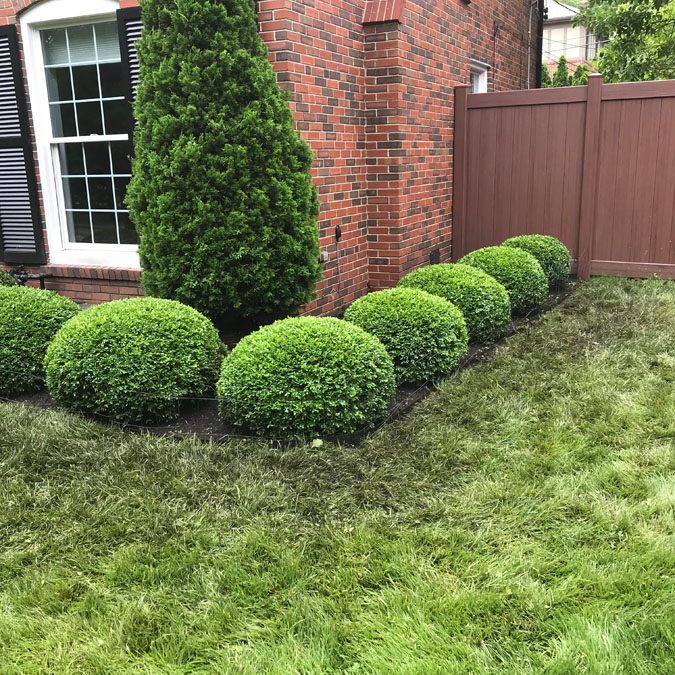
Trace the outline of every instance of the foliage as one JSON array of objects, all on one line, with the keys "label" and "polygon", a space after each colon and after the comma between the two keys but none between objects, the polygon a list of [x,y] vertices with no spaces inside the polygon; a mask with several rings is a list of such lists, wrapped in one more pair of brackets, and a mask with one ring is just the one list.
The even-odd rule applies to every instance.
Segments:
[{"label": "foliage", "polygon": [[317,220],[318,198],[310,174],[312,159],[310,148],[296,133],[286,95],[279,87],[258,30],[253,0],[143,0],[144,31],[139,43],[140,85],[135,106],[135,158],[127,202],[139,232],[143,287],[150,295],[178,300],[198,309],[220,325],[243,319],[262,322],[294,313],[311,299],[320,273]]},{"label": "foliage", "polygon": [[463,258],[458,262],[479,268],[492,276],[504,286],[509,294],[513,313],[518,316],[540,309],[548,296],[548,285],[547,278],[541,266],[531,254],[516,248],[501,246],[494,246],[476,250]]},{"label": "foliage", "polygon": [[545,88],[571,86],[584,86],[588,84],[588,79],[590,75],[590,71],[587,65],[583,64],[578,65],[572,74],[569,71],[569,66],[564,56],[561,57],[553,78],[552,78],[546,65],[542,65],[542,70],[541,87]]},{"label": "foliage", "polygon": [[569,66],[566,58],[563,54],[559,60],[556,70],[552,78],[551,87],[564,87],[571,86],[571,77],[569,71]]},{"label": "foliage", "polygon": [[471,341],[487,343],[495,340],[502,336],[511,318],[511,306],[509,296],[504,286],[482,270],[467,265],[455,264],[439,264],[426,266],[410,273],[399,282],[399,286],[410,288],[417,288],[442,297],[451,302],[459,308],[464,316]]},{"label": "foliage", "polygon": [[357,325],[380,340],[388,351],[394,362],[398,382],[402,384],[420,383],[446,375],[455,370],[461,359],[468,352],[468,335],[465,320],[460,310],[445,299],[415,288],[399,288],[367,294],[356,301],[345,311],[345,320]]},{"label": "foliage", "polygon": [[675,78],[675,0],[590,0],[587,6],[583,8],[576,20],[594,34],[609,38],[601,50],[598,59],[598,68],[608,82],[653,80]]},{"label": "foliage", "polygon": [[552,85],[552,79],[548,67],[544,64],[542,64],[541,69],[541,88],[550,88]]},{"label": "foliage", "polygon": [[223,353],[223,348],[217,332],[209,320],[195,310],[177,302],[150,298],[137,298],[107,303],[93,307],[71,319],[58,333],[47,351],[45,362],[47,383],[50,394],[59,404],[81,413],[108,418],[119,423],[155,423],[169,420],[177,414],[184,399],[201,397],[213,391]]},{"label": "foliage", "polygon": [[15,285],[11,286],[0,284],[0,396],[14,396],[21,393],[27,393],[39,390],[44,384],[44,373],[43,362],[46,350],[53,337],[65,322],[79,312],[79,308],[73,301],[49,291]]},{"label": "foliage", "polygon": [[340,443],[280,450],[263,443],[240,441],[218,444],[126,433],[58,412],[0,404],[0,488],[2,495],[3,556],[0,571],[2,670],[8,674],[66,673],[417,674],[593,674],[671,675],[675,670],[673,540],[675,282],[594,278],[530,329],[511,337],[489,361],[445,382],[407,417],[390,425],[356,448]]},{"label": "foliage", "polygon": [[14,277],[10,274],[1,268],[0,269],[0,286],[15,286],[19,284]]},{"label": "foliage", "polygon": [[395,386],[393,362],[380,341],[353,324],[333,318],[299,317],[279,321],[244,338],[224,360],[218,387],[221,415],[224,420],[249,432],[275,439],[310,437],[354,432],[378,422],[384,417]]},{"label": "foliage", "polygon": [[561,241],[552,236],[535,234],[512,237],[505,241],[502,245],[521,249],[533,255],[537,260],[546,274],[550,288],[562,287],[568,280],[571,270],[571,257],[569,251]]},{"label": "foliage", "polygon": [[576,69],[571,77],[570,84],[572,86],[584,86],[588,84],[588,80],[590,76],[590,71],[587,65],[581,63]]}]

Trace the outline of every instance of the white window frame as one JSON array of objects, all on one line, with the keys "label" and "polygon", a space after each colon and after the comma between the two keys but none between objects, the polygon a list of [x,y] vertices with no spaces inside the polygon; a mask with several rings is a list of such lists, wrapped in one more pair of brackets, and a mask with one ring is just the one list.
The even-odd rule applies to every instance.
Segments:
[{"label": "white window frame", "polygon": [[479,91],[475,92],[472,89],[471,93],[488,93],[488,83],[489,85],[488,74],[490,69],[490,65],[474,59],[470,59],[470,74],[478,76],[479,87]]},{"label": "white window frame", "polygon": [[[60,174],[59,162],[55,158],[44,58],[40,31],[49,28],[59,28],[73,25],[117,20],[118,0],[48,0],[27,10],[20,18],[29,97],[32,113],[49,251],[50,264],[69,265],[87,265],[141,269],[137,245],[123,244],[91,244],[70,242],[68,238],[65,207],[61,201]],[[128,140],[127,134],[112,136],[90,137],[90,141],[115,140]]]}]

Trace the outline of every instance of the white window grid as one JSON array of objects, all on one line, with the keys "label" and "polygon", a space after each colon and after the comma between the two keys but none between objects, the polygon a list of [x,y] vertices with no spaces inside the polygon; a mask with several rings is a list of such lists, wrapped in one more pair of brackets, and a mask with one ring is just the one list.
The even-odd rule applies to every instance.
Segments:
[{"label": "white window grid", "polygon": [[[69,242],[69,246],[85,247],[98,246],[133,246],[133,244],[122,244],[121,217],[128,217],[129,211],[118,199],[115,180],[130,178],[132,173],[115,173],[114,168],[111,142],[129,142],[129,134],[119,134],[107,133],[105,103],[109,101],[125,101],[123,96],[107,97],[103,96],[100,65],[121,63],[121,56],[114,58],[100,58],[96,24],[105,22],[84,22],[60,27],[65,33],[67,60],[48,64],[44,63],[45,71],[58,68],[68,68],[70,77],[70,88],[72,97],[49,102],[49,107],[72,104],[77,136],[55,136],[53,126],[50,141],[51,158],[56,186],[56,196],[63,219],[62,228],[65,240]],[[95,58],[87,60],[73,60],[68,28],[86,26],[92,26],[92,38]],[[96,66],[96,73],[99,97],[77,99],[73,67]],[[77,104],[84,103],[99,103],[103,134],[80,135],[80,122]],[[110,173],[88,173],[85,147],[86,143],[107,143]],[[80,178],[85,180],[88,209],[68,208],[64,187],[64,179]],[[113,207],[107,210],[93,205],[89,179],[99,178],[111,180]],[[84,173],[64,173],[60,157],[60,148],[68,144],[80,144],[82,148],[82,157]],[[95,214],[114,214],[116,243],[97,243],[94,222]],[[90,242],[78,242],[75,233],[75,225],[69,215],[88,213]]]},{"label": "white window grid", "polygon": [[[76,242],[74,226],[71,228],[68,218],[68,213],[88,213],[91,239],[92,243],[96,243],[94,228],[94,213],[114,213],[116,230],[117,244],[121,246],[121,237],[120,214],[129,214],[123,204],[118,203],[115,179],[131,179],[131,173],[120,173],[114,171],[114,165],[111,142],[120,141],[128,141],[128,135],[103,138],[99,137],[65,138],[56,140],[52,145],[54,172],[58,187],[57,194],[60,198],[61,211],[66,214],[66,225],[69,229],[68,235],[71,242]],[[87,161],[85,149],[85,143],[100,143],[107,141],[108,157],[111,173],[89,173],[87,169]],[[70,178],[84,179],[89,209],[67,208],[63,185],[63,181]],[[82,157],[84,173],[63,173],[59,156],[59,147],[69,143],[82,145]],[[89,178],[107,179],[111,181],[112,189],[113,209],[106,209],[93,206]]]},{"label": "white window grid", "polygon": [[[58,265],[76,265],[111,266],[128,269],[141,269],[137,244],[94,244],[69,241],[65,213],[63,209],[62,176],[55,170],[59,164],[58,158],[54,156],[53,139],[45,63],[42,41],[42,31],[79,25],[109,22],[116,23],[116,14],[119,9],[119,0],[45,0],[31,4],[19,17],[24,48],[26,79],[34,126],[36,146],[50,263]],[[103,138],[74,137],[57,139],[62,142],[96,142]],[[109,141],[129,141],[126,128],[123,134],[104,137]]]},{"label": "white window grid", "polygon": [[[71,99],[61,99],[54,101],[49,101],[50,108],[57,105],[70,104],[76,106],[77,103],[99,103],[100,107],[104,136],[106,135],[106,124],[104,103],[111,101],[124,101],[124,96],[110,97],[103,97],[103,88],[101,80],[100,65],[121,63],[121,56],[113,59],[100,58],[95,22],[77,25],[91,25],[94,46],[95,60],[79,61],[73,61],[71,51],[68,27],[62,28],[65,35],[68,60],[64,62],[45,64],[45,70],[68,67],[70,75],[70,83],[72,95]],[[96,98],[79,99],[75,98],[75,81],[73,73],[73,67],[82,67],[85,66],[96,66],[97,80],[100,96]],[[75,106],[75,122],[78,139],[80,136],[79,122],[77,109]]]}]

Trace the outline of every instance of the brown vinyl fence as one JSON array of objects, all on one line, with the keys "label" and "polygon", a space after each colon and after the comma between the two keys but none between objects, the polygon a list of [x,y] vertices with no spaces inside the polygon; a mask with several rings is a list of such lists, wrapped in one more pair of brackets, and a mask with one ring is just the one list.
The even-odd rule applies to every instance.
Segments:
[{"label": "brown vinyl fence", "polygon": [[577,87],[469,95],[466,87],[457,88],[455,120],[455,190],[453,256],[454,260],[476,248],[500,243],[510,236],[527,233],[547,233],[562,239],[578,262],[578,275],[584,278],[594,273],[644,277],[656,275],[675,279],[675,80],[605,85],[600,75],[593,75],[587,87]]}]

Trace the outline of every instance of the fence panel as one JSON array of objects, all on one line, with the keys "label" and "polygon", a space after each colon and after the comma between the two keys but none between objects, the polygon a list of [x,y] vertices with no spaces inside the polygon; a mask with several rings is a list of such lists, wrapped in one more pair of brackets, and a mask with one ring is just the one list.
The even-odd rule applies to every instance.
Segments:
[{"label": "fence panel", "polygon": [[479,247],[500,243],[511,235],[539,232],[562,238],[577,262],[579,274],[616,274],[645,277],[657,274],[675,279],[675,81],[605,85],[600,76],[592,76],[587,87],[481,94],[468,94],[465,88],[458,88],[456,102],[455,191],[453,259]]}]

